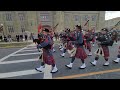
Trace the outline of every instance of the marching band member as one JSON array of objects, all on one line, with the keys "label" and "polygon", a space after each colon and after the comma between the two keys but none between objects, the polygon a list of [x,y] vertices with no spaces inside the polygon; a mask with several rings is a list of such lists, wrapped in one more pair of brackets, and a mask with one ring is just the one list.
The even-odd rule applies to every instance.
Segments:
[{"label": "marching band member", "polygon": [[81,59],[82,63],[82,66],[80,66],[80,69],[82,69],[86,68],[85,62],[84,61],[87,57],[87,55],[83,47],[83,36],[81,26],[78,26],[77,24],[76,28],[77,32],[76,33],[76,41],[75,42],[77,50],[76,51],[75,56],[73,56],[71,61],[69,65],[64,65],[68,68],[71,69],[74,61],[75,61],[75,58],[77,58]]},{"label": "marching band member", "polygon": [[93,36],[92,43],[93,48],[95,46],[96,36],[95,38],[95,34],[96,33],[92,32]]},{"label": "marching band member", "polygon": [[91,47],[92,49],[91,45],[90,41],[91,42],[93,38],[89,30],[87,31],[86,32],[84,36],[85,41],[86,39],[86,47],[89,51],[89,52],[88,56],[92,56]]},{"label": "marching band member", "polygon": [[61,54],[62,57],[64,57],[67,50],[68,43],[70,40],[69,35],[70,37],[70,29],[66,29],[64,34],[63,37],[63,48],[60,50],[64,53]]},{"label": "marching band member", "polygon": [[56,51],[54,47],[54,39],[53,41],[54,34],[52,30],[51,29],[49,34],[53,43],[52,47],[52,51],[55,52]]},{"label": "marching band member", "polygon": [[117,58],[117,59],[113,61],[116,63],[118,63],[120,60],[120,45],[119,48]]},{"label": "marching band member", "polygon": [[60,39],[59,49],[62,49],[63,47],[62,41],[63,33],[62,31],[59,35]]},{"label": "marching band member", "polygon": [[109,34],[108,33],[108,29],[104,28],[101,30],[101,34],[97,37],[96,41],[97,39],[98,43],[97,41],[99,48],[96,50],[95,55],[96,53],[95,60],[92,62],[90,63],[95,66],[96,65],[99,58],[99,55],[103,56],[106,62],[105,62],[104,66],[108,66],[109,64],[109,59],[108,61],[109,55],[109,48],[108,47],[110,43],[111,38]]},{"label": "marching band member", "polygon": [[70,58],[74,56],[76,51],[76,48],[73,42],[76,40],[75,35],[75,31],[71,31],[69,39],[71,41],[68,41],[67,48],[68,53],[70,54]]},{"label": "marching band member", "polygon": [[56,73],[58,70],[55,63],[52,51],[52,48],[51,48],[53,44],[52,40],[51,39],[49,34],[49,30],[48,29],[44,29],[43,31],[44,37],[44,41],[40,42],[41,43],[37,45],[37,48],[41,48],[39,49],[43,48],[42,60],[41,65],[39,68],[35,68],[36,70],[42,72],[44,70],[45,66],[45,64],[52,65],[53,69],[52,67],[51,73]]},{"label": "marching band member", "polygon": [[118,35],[117,31],[114,30],[112,33],[112,38],[116,43],[114,44],[119,44],[117,43],[118,39]]}]

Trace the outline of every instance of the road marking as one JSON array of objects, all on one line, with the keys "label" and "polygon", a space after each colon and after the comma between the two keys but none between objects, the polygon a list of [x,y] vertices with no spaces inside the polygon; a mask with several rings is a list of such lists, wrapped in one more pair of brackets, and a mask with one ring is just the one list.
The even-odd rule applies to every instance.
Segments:
[{"label": "road marking", "polygon": [[14,72],[1,73],[0,74],[0,78],[7,78],[19,76],[26,75],[35,74],[42,73],[44,72],[39,72],[34,69],[30,70],[27,70]]},{"label": "road marking", "polygon": [[37,47],[28,47],[25,49],[37,49]]},{"label": "road marking", "polygon": [[32,50],[23,50],[19,52],[21,52],[32,51],[38,51],[38,49],[34,49]]},{"label": "road marking", "polygon": [[39,54],[41,53],[39,52],[35,53],[31,53],[19,54],[15,54],[10,56],[17,56],[28,55]]},{"label": "road marking", "polygon": [[108,70],[96,72],[94,72],[82,74],[73,75],[60,77],[52,78],[55,79],[71,79],[83,77],[88,76],[96,75],[100,74],[104,74],[113,72],[117,72],[120,71],[120,69],[111,69],[113,70]]},{"label": "road marking", "polygon": [[28,47],[25,47],[21,49],[12,53],[7,56],[6,56],[1,59],[0,58],[0,62],[1,62],[15,54],[27,48]]},{"label": "road marking", "polygon": [[0,64],[10,64],[17,63],[30,62],[35,61],[39,61],[39,59],[25,59],[23,60],[14,60],[10,61],[0,62]]},{"label": "road marking", "polygon": [[45,64],[44,74],[44,78],[42,79],[52,79],[52,75],[51,70],[52,69],[51,65],[49,65]]},{"label": "road marking", "polygon": [[36,46],[36,44],[32,43],[34,44],[28,45],[29,46]]},{"label": "road marking", "polygon": [[27,49],[23,49],[26,50],[37,50],[37,48],[25,48]]}]

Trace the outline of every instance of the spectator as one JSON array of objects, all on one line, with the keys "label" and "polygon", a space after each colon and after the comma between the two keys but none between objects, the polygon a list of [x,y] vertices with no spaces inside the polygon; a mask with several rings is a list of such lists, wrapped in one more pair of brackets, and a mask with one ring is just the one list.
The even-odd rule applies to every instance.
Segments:
[{"label": "spectator", "polygon": [[0,41],[2,41],[3,37],[2,39],[2,34],[0,37]]},{"label": "spectator", "polygon": [[30,36],[30,40],[33,40],[33,33],[31,33]]},{"label": "spectator", "polygon": [[25,41],[27,41],[28,36],[26,34],[25,37]]},{"label": "spectator", "polygon": [[8,37],[4,36],[4,41],[7,42],[7,38]]},{"label": "spectator", "polygon": [[34,33],[33,37],[33,41],[36,45],[38,39],[38,35],[35,35]]},{"label": "spectator", "polygon": [[11,42],[12,42],[11,35],[8,35],[8,41]]},{"label": "spectator", "polygon": [[20,35],[20,41],[23,41],[23,35]]},{"label": "spectator", "polygon": [[17,42],[19,42],[19,35],[16,35]]}]

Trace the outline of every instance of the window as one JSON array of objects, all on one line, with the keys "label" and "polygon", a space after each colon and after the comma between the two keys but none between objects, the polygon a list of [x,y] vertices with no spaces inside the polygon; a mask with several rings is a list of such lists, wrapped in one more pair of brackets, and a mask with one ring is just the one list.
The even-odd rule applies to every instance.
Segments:
[{"label": "window", "polygon": [[92,19],[92,21],[96,21],[96,16],[95,15],[91,17]]},{"label": "window", "polygon": [[7,26],[8,32],[10,33],[14,33],[14,29],[13,26]]},{"label": "window", "polygon": [[12,21],[12,14],[10,13],[6,13],[6,21]]},{"label": "window", "polygon": [[25,18],[24,13],[20,13],[18,14],[20,21],[23,21]]},{"label": "window", "polygon": [[74,18],[75,21],[80,21],[80,17],[77,15],[75,15]]},{"label": "window", "polygon": [[34,25],[34,21],[30,21],[30,24],[28,25],[33,26]]},{"label": "window", "polygon": [[21,26],[21,32],[25,32],[25,26]]},{"label": "window", "polygon": [[65,21],[69,22],[70,18],[69,20],[69,14],[66,14],[65,17]]},{"label": "window", "polygon": [[89,19],[88,15],[85,15],[84,18],[85,22],[86,21]]},{"label": "window", "polygon": [[50,17],[49,15],[40,15],[40,20],[43,21],[49,21]]}]

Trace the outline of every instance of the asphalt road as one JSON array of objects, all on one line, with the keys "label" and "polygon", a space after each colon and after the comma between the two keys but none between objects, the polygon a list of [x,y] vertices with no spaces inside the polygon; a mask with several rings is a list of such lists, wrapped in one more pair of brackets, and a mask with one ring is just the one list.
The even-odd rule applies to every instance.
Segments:
[{"label": "asphalt road", "polygon": [[21,48],[10,48],[4,49],[6,48],[2,49],[4,48],[0,48],[0,58],[2,58],[16,51],[20,49]]},{"label": "asphalt road", "polygon": [[[93,56],[88,56],[88,57],[85,61],[87,66],[86,69],[78,69],[81,65],[82,64],[80,60],[78,59],[76,59],[73,65],[73,68],[71,69],[66,68],[65,66],[67,63],[68,65],[71,60],[71,57],[70,59],[68,53],[64,58],[60,56],[60,52],[61,53],[58,48],[58,46],[55,47],[56,51],[54,54],[54,57],[56,61],[56,64],[59,70],[57,73],[53,74],[49,73],[51,67],[49,66],[45,66],[47,67],[45,71],[41,73],[41,72],[36,71],[34,68],[39,67],[40,63],[40,59],[39,61],[38,58],[39,53],[35,47],[35,45],[32,45],[21,49],[21,48],[2,49],[0,49],[0,78],[13,79],[47,79],[56,78],[71,79],[120,79],[120,63],[117,64],[112,61],[112,60],[116,59],[116,58],[118,51],[118,46],[119,44],[120,46],[120,41],[118,45],[114,45],[112,47],[108,47],[110,48],[110,56],[109,61],[110,59],[110,65],[106,67],[104,66],[103,65],[105,61],[104,61],[103,57],[100,57],[99,61],[97,64],[97,66],[93,66],[89,63],[94,60],[94,55],[95,57],[94,53]],[[92,48],[93,53],[97,48],[97,45],[94,45],[96,46]]]}]

